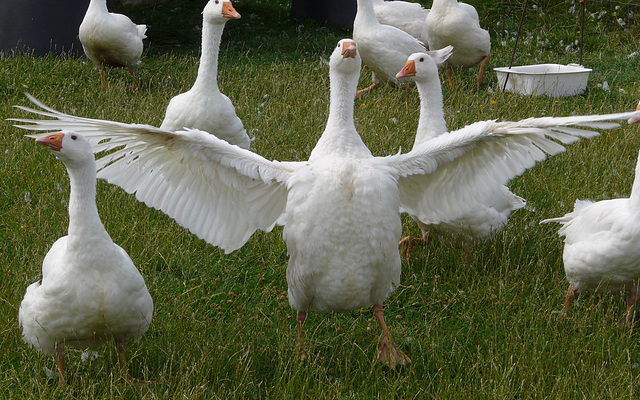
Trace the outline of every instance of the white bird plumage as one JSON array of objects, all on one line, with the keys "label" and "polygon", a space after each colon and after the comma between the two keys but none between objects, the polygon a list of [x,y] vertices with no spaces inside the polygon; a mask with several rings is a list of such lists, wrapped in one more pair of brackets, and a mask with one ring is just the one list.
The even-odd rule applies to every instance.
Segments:
[{"label": "white bird plumage", "polygon": [[47,146],[65,165],[69,174],[71,189],[69,204],[69,222],[68,235],[57,240],[46,255],[42,265],[42,281],[29,285],[19,310],[19,322],[23,330],[23,340],[47,354],[55,356],[60,374],[60,384],[64,382],[63,365],[65,345],[83,348],[100,345],[114,338],[118,348],[123,377],[127,378],[125,360],[125,348],[127,339],[138,340],[147,330],[152,319],[153,303],[143,278],[125,251],[113,242],[100,221],[95,200],[96,166],[90,144],[83,136],[73,132],[60,132],[39,137],[37,141]]},{"label": "white bird plumage", "polygon": [[632,319],[634,306],[638,296],[638,286],[640,282],[640,212],[640,164],[637,164],[630,197],[595,202],[582,200],[576,200],[574,211],[558,218],[544,219],[541,223],[557,222],[562,224],[558,234],[564,237],[563,261],[566,277],[570,285],[563,306],[561,313],[566,315],[575,298],[584,291],[611,292],[628,291],[626,317],[628,323]]},{"label": "white bird plumage", "polygon": [[490,35],[488,31],[481,28],[477,11],[473,6],[454,0],[434,0],[426,21],[427,34],[429,35],[430,50],[437,50],[452,44],[455,50],[454,54],[447,60],[445,72],[452,87],[451,74],[451,65],[467,68],[480,64],[477,85],[483,84],[485,66],[491,49]]},{"label": "white bird plumage", "polygon": [[146,36],[146,25],[136,25],[125,15],[108,12],[106,0],[90,0],[87,11],[79,28],[79,39],[87,56],[99,70],[103,86],[105,82],[105,67],[127,67],[132,77],[132,89],[136,89],[135,70],[143,51],[143,40]]},{"label": "white bird plumage", "polygon": [[[21,128],[33,130],[72,129],[90,137],[96,153],[113,150],[99,159],[99,177],[119,186],[150,206],[159,208],[203,239],[228,251],[240,248],[257,229],[271,230],[278,220],[285,224],[283,234],[290,256],[287,274],[291,304],[298,309],[298,325],[300,333],[306,309],[325,311],[343,311],[371,305],[384,333],[379,358],[390,365],[409,362],[408,358],[395,348],[384,322],[382,303],[400,279],[400,259],[397,244],[401,234],[400,208],[426,222],[433,218],[443,220],[451,208],[473,193],[486,191],[484,181],[502,185],[543,159],[566,149],[551,138],[567,143],[599,135],[590,128],[609,129],[620,125],[603,121],[627,119],[634,113],[553,118],[532,118],[517,122],[483,121],[452,133],[446,133],[415,147],[410,153],[374,158],[363,143],[354,127],[353,102],[360,70],[360,59],[349,57],[354,42],[345,40],[339,43],[330,60],[331,88],[330,114],[325,130],[307,162],[270,161],[199,130],[171,132],[148,126],[85,118],[60,113],[31,98],[42,110],[20,107],[24,111],[55,119],[14,119]],[[467,169],[475,170],[477,184],[466,185],[456,180],[433,180],[432,174],[464,154],[466,162],[454,169],[454,173]],[[452,194],[445,197],[433,190]]]},{"label": "white bird plumage", "polygon": [[373,0],[375,14],[380,24],[393,26],[406,32],[428,46],[428,37],[425,21],[430,9],[425,9],[421,4],[407,1],[397,1]]},{"label": "white bird plumage", "polygon": [[[425,222],[420,221],[417,217],[412,216],[421,229],[422,238],[405,237],[400,243],[404,256],[408,258],[413,242],[427,242],[429,233],[438,233],[450,237],[469,239],[486,239],[506,226],[511,212],[524,207],[526,203],[522,198],[512,193],[506,186],[498,182],[475,182],[475,169],[461,168],[466,162],[464,155],[432,174],[434,180],[445,180],[452,175],[462,185],[487,185],[495,183],[491,191],[487,191],[487,197],[470,196],[463,202],[456,202],[455,207],[450,209],[445,220]],[[414,144],[414,148],[448,131],[444,115],[442,91],[438,73],[438,66],[444,63],[455,50],[450,45],[442,49],[423,53],[416,53],[410,56],[398,76],[412,78],[416,83],[420,98],[420,116]],[[451,196],[450,192],[441,192],[441,196]],[[446,204],[447,200],[439,199],[438,204]],[[478,125],[479,130],[483,126]]]},{"label": "white bird plumage", "polygon": [[191,89],[172,98],[166,110],[164,120],[159,128],[174,131],[190,128],[197,129],[211,133],[222,139],[246,149],[250,147],[251,141],[244,128],[242,121],[237,117],[235,109],[230,99],[220,91],[217,78],[218,68],[218,58],[221,39],[225,24],[230,19],[240,19],[240,14],[236,12],[229,0],[210,0],[206,5],[203,11],[202,44],[200,63],[196,80]]},{"label": "white bird plumage", "polygon": [[353,26],[353,38],[356,42],[363,61],[373,74],[373,84],[368,87],[357,92],[356,96],[361,96],[371,91],[384,82],[388,82],[394,85],[401,85],[406,80],[395,78],[396,74],[403,66],[408,56],[414,53],[426,50],[426,45],[411,35],[393,26],[380,24],[376,16],[372,0],[357,0],[357,11]]}]

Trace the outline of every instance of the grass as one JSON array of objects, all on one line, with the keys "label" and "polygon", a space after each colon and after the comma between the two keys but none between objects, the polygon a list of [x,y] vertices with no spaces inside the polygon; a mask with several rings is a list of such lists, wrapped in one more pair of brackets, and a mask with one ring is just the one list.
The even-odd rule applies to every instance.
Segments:
[{"label": "grass", "polygon": [[[512,190],[528,200],[528,208],[514,213],[507,228],[490,241],[462,250],[436,241],[403,263],[402,284],[386,301],[387,320],[398,343],[414,362],[408,367],[390,372],[374,362],[380,330],[368,309],[337,315],[311,314],[306,326],[311,358],[304,362],[296,359],[294,311],[288,306],[285,273],[287,257],[279,228],[270,233],[257,232],[243,248],[228,255],[196,238],[165,216],[102,181],[98,183],[98,207],[104,223],[114,240],[127,250],[142,273],[155,302],[155,316],[148,333],[128,350],[130,374],[155,382],[138,388],[116,380],[117,353],[112,345],[98,349],[99,358],[82,363],[79,351],[68,352],[68,386],[58,390],[57,379],[48,378],[45,369],[56,370],[54,361],[23,344],[16,314],[26,286],[40,277],[41,262],[51,244],[67,230],[68,177],[62,164],[8,123],[0,124],[0,268],[3,274],[0,283],[0,399],[99,399],[114,398],[167,399],[349,399],[475,398],[500,399],[559,398],[637,398],[640,375],[639,328],[621,325],[625,299],[620,295],[585,296],[566,320],[550,313],[560,307],[566,289],[557,226],[537,224],[540,220],[569,212],[576,198],[601,199],[629,195],[640,141],[637,127],[629,125],[568,147],[568,152],[551,158],[509,183]],[[287,18],[287,1],[240,0],[234,3],[244,18],[227,23],[220,63],[220,83],[254,140],[255,150],[269,159],[306,160],[323,129],[328,109],[328,67],[321,62],[338,40],[351,32]],[[98,72],[84,59],[18,56],[0,58],[0,118],[25,116],[10,106],[29,103],[22,93],[27,90],[53,108],[83,116],[159,125],[168,99],[191,86],[197,69],[200,11],[204,1],[159,2],[150,8],[122,7],[134,20],[151,24],[147,49],[138,71],[139,91],[130,92],[127,71],[107,71],[108,88],[101,90]],[[533,116],[619,112],[634,107],[639,95],[638,57],[626,58],[637,49],[639,7],[629,3],[588,1],[593,18],[588,18],[583,64],[594,69],[585,95],[556,99],[500,93],[492,71],[484,88],[475,90],[475,71],[455,71],[455,89],[444,86],[446,118],[452,130],[481,119],[517,119]],[[419,105],[415,89],[407,93],[385,87],[356,102],[356,127],[375,154],[384,155],[412,147]],[[577,53],[565,47],[578,37],[578,16],[568,12],[573,1],[537,1],[525,23],[516,63],[577,62]],[[493,38],[491,67],[508,65],[522,2],[514,1],[474,2]],[[405,233],[417,233],[417,227],[405,219]],[[365,69],[360,86],[371,83]],[[187,29],[175,30],[180,21],[187,21]],[[597,87],[607,81],[611,91]]]}]

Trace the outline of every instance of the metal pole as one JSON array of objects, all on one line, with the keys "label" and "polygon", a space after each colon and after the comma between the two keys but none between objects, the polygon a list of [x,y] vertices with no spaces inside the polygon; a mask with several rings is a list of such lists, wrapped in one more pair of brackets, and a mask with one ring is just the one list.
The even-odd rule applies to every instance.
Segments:
[{"label": "metal pole", "polygon": [[[528,1],[529,0],[525,0],[518,29],[516,39],[513,50],[510,63],[509,65],[509,69],[511,69],[513,65],[518,44],[522,26],[526,12]],[[506,86],[510,75],[509,71],[505,78],[504,86],[503,87],[503,91],[507,90],[506,89]],[[580,0],[583,1],[585,0]]]}]

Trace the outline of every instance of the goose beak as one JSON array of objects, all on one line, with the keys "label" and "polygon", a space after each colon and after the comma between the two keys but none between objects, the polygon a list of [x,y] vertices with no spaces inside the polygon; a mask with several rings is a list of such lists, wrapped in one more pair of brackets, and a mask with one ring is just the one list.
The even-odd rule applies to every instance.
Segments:
[{"label": "goose beak", "polygon": [[[640,114],[629,118],[628,122],[629,124],[640,123]],[[636,111],[640,111],[640,102],[639,102],[636,108]]]},{"label": "goose beak", "polygon": [[234,8],[231,3],[232,2],[224,2],[222,9],[223,18],[224,17],[230,19],[239,19],[241,16]]},{"label": "goose beak", "polygon": [[342,54],[343,58],[355,58],[357,53],[356,43],[349,41],[347,41],[343,43]]},{"label": "goose beak", "polygon": [[54,151],[60,151],[62,148],[62,141],[65,134],[62,132],[57,132],[59,133],[52,134],[42,137],[36,138],[36,142],[45,146]]},{"label": "goose beak", "polygon": [[403,78],[412,77],[416,75],[416,71],[415,62],[414,60],[408,60],[402,70],[396,74],[396,78]]}]

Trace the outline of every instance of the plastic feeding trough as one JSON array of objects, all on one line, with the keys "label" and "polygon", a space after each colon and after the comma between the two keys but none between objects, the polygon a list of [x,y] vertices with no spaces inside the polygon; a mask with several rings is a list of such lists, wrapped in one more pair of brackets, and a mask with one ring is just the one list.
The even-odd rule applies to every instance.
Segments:
[{"label": "plastic feeding trough", "polygon": [[571,96],[583,93],[587,86],[589,75],[591,69],[583,67],[577,64],[562,65],[560,64],[536,64],[523,66],[495,68],[499,87],[506,91],[519,93],[525,95],[547,95],[551,97]]},{"label": "plastic feeding trough", "polygon": [[517,46],[527,6],[528,0],[525,0],[519,26],[509,67],[493,68],[496,72],[499,87],[504,91],[514,92],[526,95],[546,95],[551,97],[572,96],[584,93],[588,82],[589,74],[592,70],[582,66],[582,60],[584,29],[585,0],[580,0],[582,7],[582,16],[580,36],[580,63],[564,65],[560,64],[539,64],[519,66],[513,66]]}]

